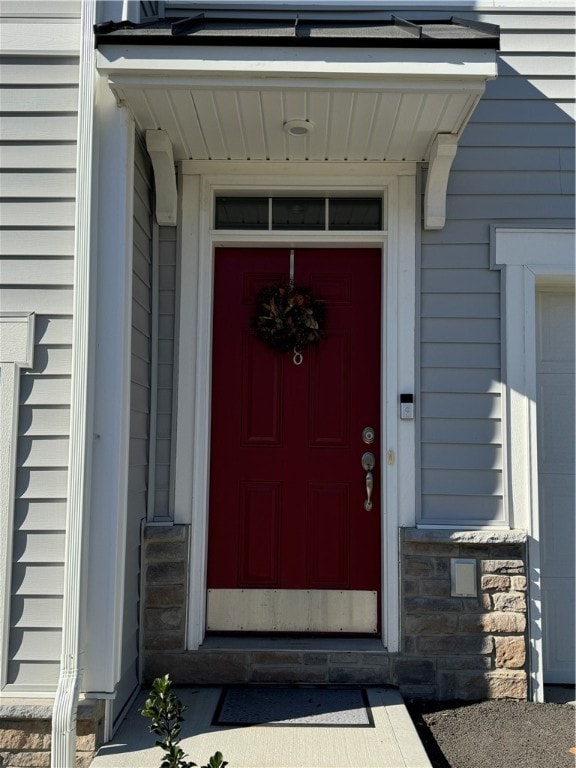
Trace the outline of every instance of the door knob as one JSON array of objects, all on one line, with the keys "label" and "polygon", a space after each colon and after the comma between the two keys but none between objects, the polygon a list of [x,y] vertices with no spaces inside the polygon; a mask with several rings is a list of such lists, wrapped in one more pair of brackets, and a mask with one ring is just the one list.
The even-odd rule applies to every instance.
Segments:
[{"label": "door knob", "polygon": [[375,463],[375,458],[373,453],[369,452],[365,452],[362,457],[361,461],[362,467],[365,471],[370,471],[374,469]]},{"label": "door knob", "polygon": [[372,470],[375,465],[375,458],[373,453],[369,452],[365,452],[361,458],[362,467],[366,472],[366,498],[364,502],[364,509],[369,512],[372,508],[372,500],[371,500],[373,489],[373,477]]}]

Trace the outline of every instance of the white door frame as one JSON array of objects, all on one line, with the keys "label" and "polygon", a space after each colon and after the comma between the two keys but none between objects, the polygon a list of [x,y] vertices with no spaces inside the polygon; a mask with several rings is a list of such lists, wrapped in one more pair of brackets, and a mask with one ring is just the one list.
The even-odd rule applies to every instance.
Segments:
[{"label": "white door frame", "polygon": [[527,529],[528,537],[530,680],[530,696],[535,701],[544,701],[541,600],[540,551],[540,520],[538,498],[536,351],[536,290],[541,285],[574,285],[575,268],[574,257],[574,229],[521,229],[493,228],[491,241],[493,267],[503,267],[502,316],[504,321],[503,340],[503,393],[505,397],[505,452],[507,468],[511,528]]},{"label": "white door frame", "polygon": [[[231,170],[229,164],[183,162],[181,166],[178,246],[182,255],[178,283],[177,423],[175,469],[174,522],[191,526],[187,648],[194,651],[204,641],[205,629],[209,475],[213,280],[213,253],[216,246],[289,247],[326,247],[331,246],[382,247],[382,339],[383,343],[381,407],[382,489],[382,643],[391,651],[399,650],[398,526],[415,525],[415,421],[399,421],[399,393],[414,393],[416,177],[415,164],[347,164],[342,174],[342,164],[265,164],[235,163]],[[212,229],[214,195],[234,192],[248,194],[314,193],[384,195],[386,231],[376,233],[314,232],[217,232]]]}]

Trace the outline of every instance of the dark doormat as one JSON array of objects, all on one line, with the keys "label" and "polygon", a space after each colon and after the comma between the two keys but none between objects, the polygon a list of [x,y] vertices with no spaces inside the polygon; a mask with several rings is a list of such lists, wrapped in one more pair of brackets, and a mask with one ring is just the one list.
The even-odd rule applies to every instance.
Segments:
[{"label": "dark doormat", "polygon": [[357,688],[336,689],[253,686],[224,688],[213,718],[212,725],[233,726],[259,725],[282,726],[363,727],[374,727],[372,715],[365,690]]}]

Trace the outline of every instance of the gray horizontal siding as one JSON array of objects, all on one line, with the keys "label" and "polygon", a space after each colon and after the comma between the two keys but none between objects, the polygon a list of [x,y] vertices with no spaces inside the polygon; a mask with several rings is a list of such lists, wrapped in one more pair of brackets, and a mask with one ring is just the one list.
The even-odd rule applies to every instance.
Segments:
[{"label": "gray horizontal siding", "polygon": [[430,392],[435,393],[441,392],[464,393],[483,393],[500,391],[500,367],[483,369],[473,368],[462,368],[430,367],[426,366],[422,369],[421,380],[421,391],[423,395]]},{"label": "gray horizontal siding", "polygon": [[0,18],[8,18],[13,17],[18,20],[38,18],[57,18],[61,19],[70,18],[78,18],[80,14],[80,4],[81,0],[24,0],[4,0],[0,6]]},{"label": "gray horizontal siding", "polygon": [[142,20],[154,18],[158,16],[159,10],[159,2],[156,0],[141,0],[140,4],[140,16]]},{"label": "gray horizontal siding", "polygon": [[[56,685],[59,667],[59,642],[60,638],[67,482],[71,353],[71,317],[39,315],[36,329],[34,368],[21,375],[17,455],[17,464],[10,616],[11,632],[9,651],[8,682],[20,686],[42,688]],[[28,302],[35,296],[36,291],[28,291]],[[26,309],[34,309],[34,303],[26,303]]]},{"label": "gray horizontal siding", "polygon": [[[452,414],[448,416],[440,414],[434,417],[423,416],[421,422],[421,436],[422,444],[429,443],[443,447],[447,444],[461,445],[466,444],[476,444],[500,445],[502,437],[502,428],[500,419],[475,418],[471,417],[462,418]],[[494,385],[500,389],[500,381],[496,378]]]},{"label": "gray horizontal siding", "polygon": [[118,717],[127,701],[139,683],[139,668],[140,570],[140,530],[147,513],[151,367],[151,287],[152,273],[151,166],[140,142],[136,141],[134,165],[133,255],[132,268],[132,311],[130,433],[127,514],[126,556],[124,582],[125,588],[122,633],[121,669],[114,706],[114,718]]},{"label": "gray horizontal siding", "polygon": [[36,312],[34,367],[21,373],[11,586],[8,684],[45,691],[56,686],[59,671],[67,481],[70,393],[75,202],[75,180],[78,80],[79,2],[60,3],[41,2],[20,3],[2,2],[0,41],[0,303],[1,310]]},{"label": "gray horizontal siding", "polygon": [[172,404],[174,366],[174,341],[176,290],[176,230],[170,227],[161,227],[160,232],[159,255],[159,275],[158,384],[156,464],[155,514],[160,517],[169,515],[172,474],[172,421],[173,417]]},{"label": "gray horizontal siding", "polygon": [[82,0],[25,0],[4,0],[0,6],[0,50],[6,56],[27,56],[32,53],[37,56],[63,57],[77,55],[80,48],[80,17]]},{"label": "gray horizontal siding", "polygon": [[15,519],[18,531],[25,532],[41,530],[48,531],[61,531],[65,528],[66,505],[63,500],[25,500],[27,501],[18,500],[15,505]]},{"label": "gray horizontal siding", "polygon": [[500,338],[501,272],[490,269],[490,229],[492,225],[523,227],[574,227],[574,82],[574,17],[569,14],[502,12],[480,14],[465,12],[457,14],[501,25],[501,47],[498,79],[488,83],[483,97],[462,136],[448,186],[446,227],[439,232],[422,231],[420,286],[420,405],[421,523],[437,525],[499,525],[506,521],[502,472],[502,381]]}]

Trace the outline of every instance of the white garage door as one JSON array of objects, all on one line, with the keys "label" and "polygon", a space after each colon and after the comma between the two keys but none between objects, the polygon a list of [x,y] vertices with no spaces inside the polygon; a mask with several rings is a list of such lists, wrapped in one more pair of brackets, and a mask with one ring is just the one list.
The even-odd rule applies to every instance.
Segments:
[{"label": "white garage door", "polygon": [[546,683],[569,683],[575,681],[575,506],[575,305],[573,292],[539,291],[537,295],[537,371],[538,451],[543,629],[544,677]]}]

